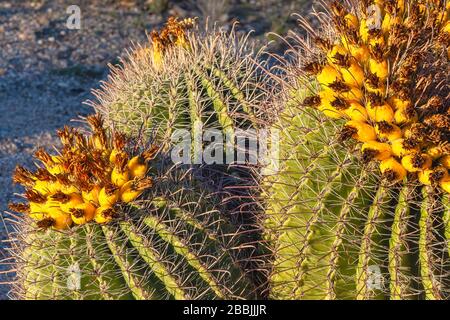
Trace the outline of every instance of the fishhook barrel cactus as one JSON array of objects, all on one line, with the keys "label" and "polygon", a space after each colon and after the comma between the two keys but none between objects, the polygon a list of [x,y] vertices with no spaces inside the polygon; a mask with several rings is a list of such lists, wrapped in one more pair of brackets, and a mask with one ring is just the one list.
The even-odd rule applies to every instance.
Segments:
[{"label": "fishhook barrel cactus", "polygon": [[96,115],[88,118],[94,133],[88,137],[76,129],[67,127],[59,132],[63,146],[59,155],[53,156],[42,150],[36,151],[36,158],[43,164],[34,172],[18,166],[13,179],[26,187],[25,202],[9,204],[11,209],[24,215],[17,218],[11,250],[17,274],[12,290],[12,297],[24,299],[225,299],[251,298],[255,296],[254,288],[238,261],[242,239],[239,229],[221,217],[217,199],[205,191],[201,192],[190,172],[173,166],[160,155],[155,159],[157,150],[154,146],[136,155],[131,154],[137,145],[126,140],[122,134],[109,135],[102,125],[101,117]]},{"label": "fishhook barrel cactus", "polygon": [[316,14],[323,28],[318,30],[301,21],[309,35],[306,40],[294,35],[293,63],[288,64],[284,98],[279,99],[284,108],[274,129],[281,132],[278,167],[267,167],[262,183],[262,197],[266,205],[265,234],[273,253],[269,284],[272,299],[445,299],[450,298],[449,215],[450,97],[448,77],[449,71],[449,5],[444,1],[420,1],[357,0],[323,3],[324,10]]}]

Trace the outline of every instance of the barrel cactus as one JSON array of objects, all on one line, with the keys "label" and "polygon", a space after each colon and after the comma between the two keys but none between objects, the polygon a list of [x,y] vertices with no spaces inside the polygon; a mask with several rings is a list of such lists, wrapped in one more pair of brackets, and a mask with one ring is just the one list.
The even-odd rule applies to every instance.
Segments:
[{"label": "barrel cactus", "polygon": [[[39,149],[35,158],[42,163],[35,173],[19,166],[15,174],[15,181],[25,186],[25,203],[11,203],[10,210],[23,214],[16,215],[10,250],[17,275],[11,293],[13,298],[38,299],[248,299],[258,297],[257,289],[250,278],[247,267],[251,266],[254,240],[245,226],[238,225],[223,213],[230,210],[202,172],[202,166],[194,168],[188,164],[174,164],[169,155],[174,144],[171,138],[176,129],[185,129],[197,133],[204,128],[216,129],[234,138],[236,128],[259,127],[257,101],[262,101],[265,93],[259,81],[262,77],[252,49],[243,38],[239,40],[235,33],[189,31],[194,25],[194,21],[170,19],[162,31],[151,33],[152,44],[132,51],[121,67],[114,67],[110,79],[97,94],[96,115],[87,118],[93,132],[89,136],[77,129],[67,128],[59,132],[63,148],[56,156]],[[190,144],[188,149],[204,148],[202,141]],[[203,159],[195,161],[196,152],[188,158],[201,165]],[[219,173],[215,178],[222,184],[225,178]]]},{"label": "barrel cactus", "polygon": [[254,288],[237,260],[242,238],[238,229],[221,217],[215,197],[199,189],[188,170],[176,169],[154,146],[131,157],[131,150],[136,150],[136,143],[126,142],[122,134],[114,134],[110,139],[98,116],[89,116],[88,121],[95,123],[94,133],[89,137],[74,129],[66,128],[60,131],[63,148],[59,156],[52,156],[40,149],[35,156],[43,164],[34,172],[18,166],[14,179],[26,186],[25,203],[10,203],[10,209],[24,214],[18,221],[12,252],[16,260],[17,280],[13,285],[12,296],[17,298],[36,299],[176,299],[251,298],[255,296]]},{"label": "barrel cactus", "polygon": [[263,220],[267,242],[273,253],[269,282],[271,297],[277,299],[444,299],[450,298],[449,219],[449,137],[449,38],[448,5],[443,1],[410,1],[352,1],[324,3],[324,10],[316,15],[322,26],[319,31],[301,20],[310,36],[306,40],[297,35],[293,37],[292,59],[287,63],[284,96],[277,101],[284,107],[273,129],[280,131],[278,166],[266,166],[261,185],[266,214]]}]

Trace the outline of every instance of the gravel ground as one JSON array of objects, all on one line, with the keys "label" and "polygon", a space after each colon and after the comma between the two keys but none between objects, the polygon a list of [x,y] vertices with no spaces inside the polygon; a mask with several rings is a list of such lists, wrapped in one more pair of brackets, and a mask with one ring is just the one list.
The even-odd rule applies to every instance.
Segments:
[{"label": "gravel ground", "polygon": [[[91,98],[90,89],[98,87],[100,80],[105,78],[108,72],[107,64],[116,60],[132,42],[141,42],[146,40],[145,31],[160,25],[168,15],[189,16],[198,15],[198,7],[186,6],[186,1],[170,2],[167,10],[161,14],[151,14],[142,6],[143,1],[116,1],[112,0],[78,1],[82,15],[81,30],[69,30],[66,26],[67,14],[66,9],[70,2],[61,0],[41,1],[36,0],[18,1],[10,1],[0,0],[0,196],[0,214],[7,210],[7,203],[14,198],[14,193],[21,191],[11,183],[11,173],[17,163],[32,166],[31,155],[39,146],[50,148],[55,142],[55,129],[59,128],[81,115],[86,115],[92,111],[81,102]],[[267,11],[256,10],[254,4],[241,3],[239,7],[233,6],[228,13],[219,15],[219,21],[232,22],[234,16],[238,16],[243,23],[242,30],[256,29],[256,35],[261,35],[270,30],[282,30],[285,26],[284,22],[274,27],[274,23],[266,20],[257,14],[267,14]],[[4,266],[0,266],[0,299],[7,299],[8,286],[1,284],[11,278],[1,273]],[[0,222],[0,241],[6,239],[6,229]],[[0,261],[6,254],[0,242]],[[271,10],[278,10],[278,16],[283,16],[275,5]]]}]

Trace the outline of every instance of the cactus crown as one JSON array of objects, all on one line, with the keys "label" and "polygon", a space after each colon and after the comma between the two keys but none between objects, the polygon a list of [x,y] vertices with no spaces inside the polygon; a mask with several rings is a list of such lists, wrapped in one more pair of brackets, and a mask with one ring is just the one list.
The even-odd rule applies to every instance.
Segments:
[{"label": "cactus crown", "polygon": [[58,132],[62,145],[59,155],[51,155],[41,148],[35,154],[35,158],[42,163],[34,173],[20,166],[15,169],[13,180],[26,188],[24,196],[28,203],[9,203],[10,210],[27,214],[37,222],[38,227],[45,228],[52,227],[58,230],[68,229],[74,224],[81,225],[94,220],[99,223],[109,222],[117,213],[116,206],[122,203],[128,203],[132,201],[146,189],[152,186],[152,179],[145,176],[147,171],[148,163],[155,155],[157,148],[152,147],[138,155],[131,156],[130,140],[122,133],[115,132],[110,136],[105,129],[101,116],[97,114],[88,117],[87,121],[92,131],[90,137],[76,129],[68,126]]},{"label": "cactus crown", "polygon": [[341,139],[353,138],[362,143],[362,160],[367,161],[378,160],[380,169],[386,180],[398,182],[406,178],[419,181],[424,185],[441,186],[445,191],[450,192],[450,177],[448,171],[450,167],[450,117],[448,100],[450,92],[447,82],[449,66],[448,62],[449,28],[448,15],[449,5],[442,1],[429,0],[417,1],[356,1],[334,2],[327,6],[328,15],[317,14],[323,26],[323,32],[316,32],[304,22],[313,44],[302,42],[300,50],[309,57],[302,63],[301,82],[310,88],[311,94],[302,102],[305,106],[317,108],[330,118],[346,120],[340,134]]}]

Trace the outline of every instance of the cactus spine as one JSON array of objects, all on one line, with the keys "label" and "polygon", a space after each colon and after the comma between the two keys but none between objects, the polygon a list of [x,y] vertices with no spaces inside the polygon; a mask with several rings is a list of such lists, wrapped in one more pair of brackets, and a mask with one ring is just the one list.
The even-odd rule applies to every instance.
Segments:
[{"label": "cactus spine", "polygon": [[[300,41],[293,53],[297,61],[286,69],[291,80],[281,101],[285,106],[274,129],[281,131],[279,172],[266,168],[270,174],[262,180],[262,195],[266,205],[265,234],[273,252],[273,264],[269,282],[271,298],[283,299],[448,299],[450,294],[449,279],[450,269],[448,227],[448,168],[445,160],[448,155],[448,97],[449,92],[446,77],[435,70],[448,70],[448,7],[441,1],[348,1],[349,6],[334,1],[325,5],[329,16],[317,15],[323,26],[322,33],[306,25],[311,41]],[[430,36],[429,28],[434,28],[437,36]]]}]

